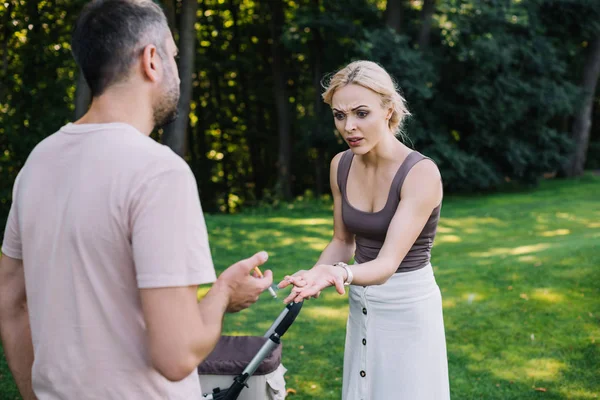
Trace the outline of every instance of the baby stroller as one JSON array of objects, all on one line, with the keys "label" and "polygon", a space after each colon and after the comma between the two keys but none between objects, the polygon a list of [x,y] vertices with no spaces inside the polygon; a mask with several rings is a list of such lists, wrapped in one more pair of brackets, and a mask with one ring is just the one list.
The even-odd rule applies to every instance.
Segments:
[{"label": "baby stroller", "polygon": [[[203,390],[210,388],[211,392],[203,394],[203,399],[222,400],[237,400],[244,388],[249,388],[252,383],[248,382],[254,373],[263,374],[280,375],[278,379],[282,380],[286,369],[280,364],[281,356],[281,338],[294,321],[302,308],[303,302],[288,304],[262,337],[252,336],[223,336],[213,351],[198,368],[198,372]],[[257,382],[253,389],[252,394],[248,399],[264,400],[272,397],[264,392],[267,388]],[[215,387],[214,385],[231,382],[230,386],[225,388]],[[256,355],[247,363],[248,353]],[[276,398],[284,398],[286,393],[279,393]],[[240,372],[241,364],[247,362],[245,368]]]}]

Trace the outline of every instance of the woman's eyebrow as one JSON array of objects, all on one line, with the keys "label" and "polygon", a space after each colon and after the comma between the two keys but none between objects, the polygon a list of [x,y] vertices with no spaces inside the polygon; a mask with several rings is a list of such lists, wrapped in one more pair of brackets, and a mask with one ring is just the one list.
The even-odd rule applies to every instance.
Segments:
[{"label": "woman's eyebrow", "polygon": [[[364,105],[359,105],[359,106],[352,108],[351,111],[354,111],[362,107],[368,108],[368,106]],[[342,110],[338,110],[337,108],[333,108],[333,111],[339,112],[343,112]]]}]

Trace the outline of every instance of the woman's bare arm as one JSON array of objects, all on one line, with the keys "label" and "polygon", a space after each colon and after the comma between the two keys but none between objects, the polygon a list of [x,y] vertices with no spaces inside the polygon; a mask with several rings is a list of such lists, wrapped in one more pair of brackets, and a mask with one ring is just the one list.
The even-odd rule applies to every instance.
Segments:
[{"label": "woman's bare arm", "polygon": [[[385,283],[394,273],[422,231],[434,208],[440,204],[443,196],[443,191],[440,174],[436,165],[431,160],[423,160],[414,166],[409,173],[403,185],[401,196],[402,199],[388,229],[385,242],[376,259],[362,264],[349,266],[354,276],[352,284],[365,286]],[[343,283],[347,277],[344,269],[328,264],[320,264],[307,271],[297,274],[280,287],[285,287],[291,283],[298,286],[285,301],[298,301],[315,295],[325,288],[331,286],[335,286],[339,293],[343,293]]]}]

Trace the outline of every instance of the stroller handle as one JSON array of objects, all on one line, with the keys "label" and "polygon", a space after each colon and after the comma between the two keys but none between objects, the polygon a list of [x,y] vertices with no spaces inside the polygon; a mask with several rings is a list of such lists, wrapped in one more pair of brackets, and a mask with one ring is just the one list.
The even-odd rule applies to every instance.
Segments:
[{"label": "stroller handle", "polygon": [[295,302],[289,303],[286,307],[280,314],[265,334],[264,337],[271,338],[272,334],[276,333],[278,337],[282,337],[286,332],[295,320],[299,313],[302,307],[304,301],[303,300],[300,302]]},{"label": "stroller handle", "polygon": [[268,339],[246,367],[242,373],[234,378],[234,381],[230,387],[224,390],[218,389],[209,394],[204,395],[204,399],[221,400],[237,400],[244,387],[247,387],[247,381],[254,373],[260,364],[277,346],[280,342],[280,339],[286,332],[298,315],[303,305],[303,301],[288,304],[271,326],[264,336]]},{"label": "stroller handle", "polygon": [[291,303],[286,306],[288,312],[280,323],[275,329],[275,333],[276,333],[281,337],[283,336],[294,321],[298,315],[303,305],[303,301],[296,303]]}]

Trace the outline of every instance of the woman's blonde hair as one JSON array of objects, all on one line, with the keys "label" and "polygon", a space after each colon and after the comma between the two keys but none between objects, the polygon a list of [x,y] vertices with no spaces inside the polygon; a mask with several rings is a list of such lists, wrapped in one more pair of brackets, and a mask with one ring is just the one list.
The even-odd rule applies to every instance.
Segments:
[{"label": "woman's blonde hair", "polygon": [[371,90],[380,95],[382,107],[392,107],[392,115],[389,121],[389,128],[393,133],[402,135],[401,130],[402,124],[406,117],[411,115],[406,105],[406,101],[399,91],[397,86],[394,81],[384,68],[374,62],[361,60],[352,62],[332,75],[328,82],[323,84],[325,91],[322,95],[323,101],[331,107],[333,96],[336,90],[350,84],[356,84]]}]

